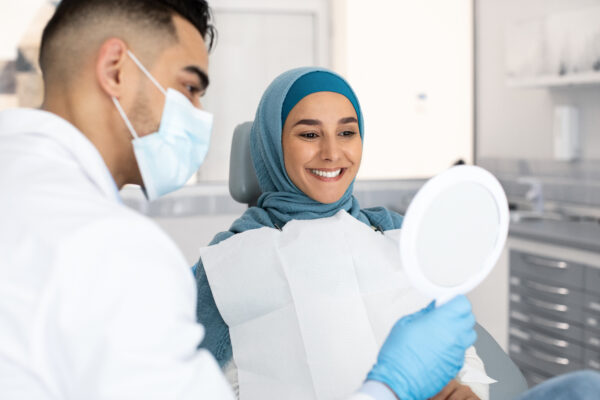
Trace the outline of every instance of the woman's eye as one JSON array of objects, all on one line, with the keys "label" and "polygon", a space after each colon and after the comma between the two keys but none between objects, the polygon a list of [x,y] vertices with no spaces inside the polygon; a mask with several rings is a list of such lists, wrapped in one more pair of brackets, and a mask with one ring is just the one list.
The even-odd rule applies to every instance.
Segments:
[{"label": "woman's eye", "polygon": [[340,136],[349,137],[350,137],[356,134],[356,132],[352,131],[344,131],[340,133]]},{"label": "woman's eye", "polygon": [[307,139],[313,139],[317,137],[317,134],[313,132],[304,132],[306,133],[301,133],[300,136]]}]

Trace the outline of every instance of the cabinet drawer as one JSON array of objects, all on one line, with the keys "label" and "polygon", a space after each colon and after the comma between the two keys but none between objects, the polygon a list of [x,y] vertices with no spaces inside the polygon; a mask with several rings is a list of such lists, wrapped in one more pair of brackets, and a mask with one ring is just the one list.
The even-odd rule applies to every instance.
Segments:
[{"label": "cabinet drawer", "polygon": [[558,302],[549,300],[540,296],[535,296],[521,289],[512,288],[509,298],[512,305],[513,304],[522,305],[533,312],[546,314],[556,318],[558,318],[573,322],[581,322],[584,317],[583,307],[579,305],[575,305],[562,301]]},{"label": "cabinet drawer", "polygon": [[510,265],[511,271],[520,271],[535,279],[542,279],[547,282],[562,285],[573,288],[584,288],[584,275],[585,267],[580,264],[565,260],[550,258],[527,253],[515,250],[510,250]]},{"label": "cabinet drawer", "polygon": [[577,360],[583,360],[583,347],[572,339],[569,339],[523,325],[512,322],[509,328],[509,334],[511,338],[516,338],[522,342],[525,342],[532,346],[549,351],[553,354],[560,356],[565,356]]},{"label": "cabinet drawer", "polygon": [[600,295],[600,268],[595,268],[587,266],[585,273],[585,285],[586,291],[594,292]]},{"label": "cabinet drawer", "polygon": [[596,352],[587,350],[585,353],[585,364],[586,368],[588,368],[600,371],[600,352]]},{"label": "cabinet drawer", "polygon": [[[572,307],[582,307],[585,302],[584,293],[581,289],[573,289],[561,284],[549,283],[536,279],[532,279],[520,272],[516,272],[510,276],[510,283],[511,291],[517,291],[523,294],[527,294],[545,301],[557,304],[566,304]],[[596,306],[600,308],[600,300]]]},{"label": "cabinet drawer", "polygon": [[577,324],[575,324],[561,317],[557,317],[545,315],[525,306],[512,303],[511,304],[509,315],[511,323],[514,321],[527,324],[532,327],[541,329],[559,336],[575,340],[581,343],[584,339],[583,328]]},{"label": "cabinet drawer", "polygon": [[509,351],[510,357],[517,362],[552,375],[558,375],[583,368],[583,362],[575,360],[571,357],[557,355],[549,351],[531,345],[518,339],[510,337]]}]

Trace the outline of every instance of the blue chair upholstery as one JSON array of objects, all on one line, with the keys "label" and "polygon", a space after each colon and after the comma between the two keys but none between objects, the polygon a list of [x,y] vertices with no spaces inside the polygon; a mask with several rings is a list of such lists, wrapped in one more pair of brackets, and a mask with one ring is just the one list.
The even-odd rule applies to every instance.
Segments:
[{"label": "blue chair upholstery", "polygon": [[[484,362],[488,375],[499,382],[490,385],[490,400],[509,400],[514,398],[519,394],[527,390],[527,385],[524,377],[518,368],[487,331],[477,323],[475,328],[478,335],[475,347],[479,356]],[[231,196],[237,201],[250,206],[255,205],[257,200],[261,193],[251,160],[250,151],[250,130],[253,122],[245,122],[235,127],[232,143],[229,178],[229,188]]]}]

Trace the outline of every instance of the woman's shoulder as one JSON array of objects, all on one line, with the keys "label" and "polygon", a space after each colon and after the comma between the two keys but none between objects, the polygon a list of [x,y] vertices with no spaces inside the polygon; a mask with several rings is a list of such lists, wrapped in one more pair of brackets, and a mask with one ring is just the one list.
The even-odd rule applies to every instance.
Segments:
[{"label": "woman's shoulder", "polygon": [[259,229],[263,227],[274,227],[272,220],[267,211],[259,207],[249,207],[239,218],[234,221],[229,230],[218,233],[211,242],[210,245],[215,245],[233,236],[250,230]]},{"label": "woman's shoulder", "polygon": [[361,209],[360,213],[368,222],[372,226],[380,230],[384,231],[396,229],[400,229],[404,218],[400,213],[393,211],[379,205],[378,207],[374,207]]}]

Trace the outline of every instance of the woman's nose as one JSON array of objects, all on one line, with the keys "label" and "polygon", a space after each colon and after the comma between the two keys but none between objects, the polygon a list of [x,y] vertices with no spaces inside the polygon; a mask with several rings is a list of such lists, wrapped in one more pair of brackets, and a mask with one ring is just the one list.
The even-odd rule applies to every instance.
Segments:
[{"label": "woman's nose", "polygon": [[339,147],[339,142],[338,144],[335,137],[333,138],[325,138],[321,143],[321,159],[328,161],[336,161],[340,158],[341,150]]}]

